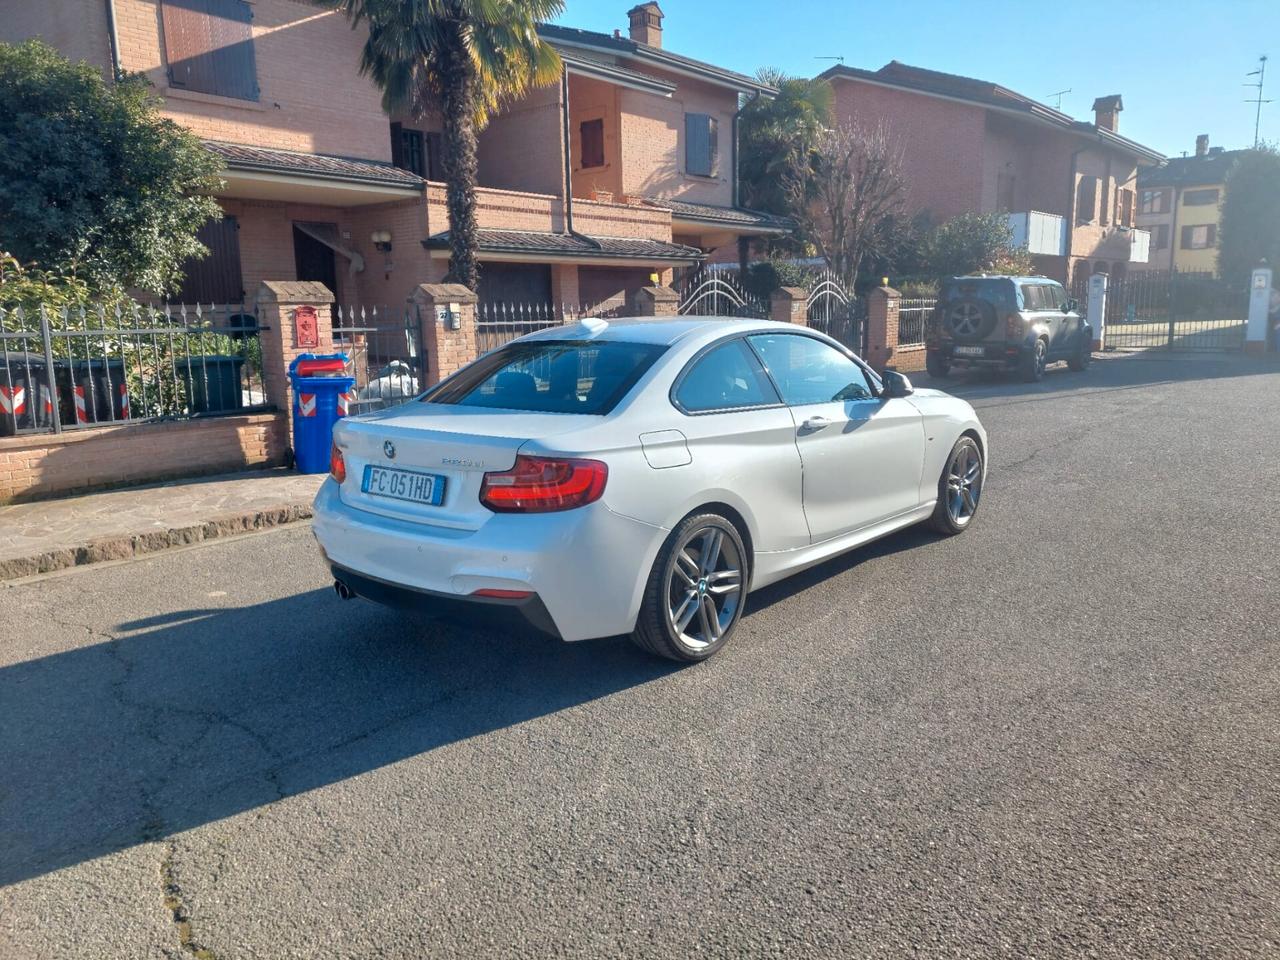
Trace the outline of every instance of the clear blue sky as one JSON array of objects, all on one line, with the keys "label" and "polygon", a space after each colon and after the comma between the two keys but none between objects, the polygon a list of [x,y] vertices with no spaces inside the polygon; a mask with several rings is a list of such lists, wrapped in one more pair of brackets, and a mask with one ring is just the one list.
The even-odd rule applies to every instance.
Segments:
[{"label": "clear blue sky", "polygon": [[[834,62],[814,59],[820,55],[843,56],[845,64],[874,70],[890,60],[989,80],[1053,105],[1050,93],[1069,88],[1061,108],[1079,119],[1092,119],[1090,108],[1095,97],[1118,92],[1124,96],[1120,132],[1174,157],[1193,150],[1196,134],[1209,133],[1212,144],[1235,148],[1253,145],[1254,107],[1242,101],[1257,93],[1244,85],[1260,54],[1269,54],[1266,96],[1278,102],[1262,107],[1262,138],[1280,142],[1280,0],[1081,0],[1049,3],[1044,0],[899,0],[885,4],[848,0],[658,0],[665,14],[664,47],[749,74],[767,64],[797,75],[814,75]],[[567,0],[564,25],[607,32],[627,26],[625,13],[636,0]]]}]

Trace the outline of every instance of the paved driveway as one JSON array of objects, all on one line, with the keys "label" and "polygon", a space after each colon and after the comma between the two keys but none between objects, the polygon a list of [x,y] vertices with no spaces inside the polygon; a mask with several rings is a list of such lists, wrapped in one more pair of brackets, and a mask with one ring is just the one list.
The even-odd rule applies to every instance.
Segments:
[{"label": "paved driveway", "polygon": [[1212,357],[1170,360],[1105,359],[1083,376],[1055,370],[1035,387],[977,378],[954,385],[978,405],[993,437],[993,467],[979,525],[953,541],[909,531],[754,596],[736,642],[711,663],[684,670],[648,659],[619,639],[565,646],[536,637],[445,629],[332,598],[305,526],[0,588],[0,957],[487,957],[491,956],[1264,957],[1280,954],[1280,368]]}]

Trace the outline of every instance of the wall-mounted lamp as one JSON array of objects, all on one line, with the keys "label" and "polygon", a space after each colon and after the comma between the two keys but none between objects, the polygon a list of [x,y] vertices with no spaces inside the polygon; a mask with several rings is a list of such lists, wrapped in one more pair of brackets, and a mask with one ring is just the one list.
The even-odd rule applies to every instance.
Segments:
[{"label": "wall-mounted lamp", "polygon": [[374,230],[371,235],[371,241],[376,249],[382,252],[390,252],[392,249],[392,233],[388,230]]}]

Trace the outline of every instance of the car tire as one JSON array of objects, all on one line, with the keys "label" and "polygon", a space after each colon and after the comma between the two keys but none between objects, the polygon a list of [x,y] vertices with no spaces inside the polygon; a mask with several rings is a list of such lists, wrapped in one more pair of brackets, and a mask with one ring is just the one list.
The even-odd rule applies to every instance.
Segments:
[{"label": "car tire", "polygon": [[1043,379],[1047,362],[1048,344],[1043,338],[1035,340],[1032,348],[1022,358],[1020,371],[1023,382],[1038,382]]},{"label": "car tire", "polygon": [[949,454],[939,479],[937,504],[928,524],[942,535],[955,536],[967,530],[976,514],[985,480],[985,464],[981,448],[973,437],[966,435],[959,438]]},{"label": "car tire", "polygon": [[741,617],[745,601],[749,569],[746,547],[734,524],[719,514],[709,512],[691,515],[677,525],[661,547],[647,582],[637,622],[630,639],[648,653],[687,664],[708,659],[728,644]]},{"label": "car tire", "polygon": [[1082,372],[1088,369],[1092,358],[1092,353],[1087,344],[1079,350],[1068,362],[1069,369],[1075,372]]},{"label": "car tire", "polygon": [[943,379],[949,376],[950,370],[950,364],[941,354],[930,352],[926,354],[926,371],[930,377],[938,379]]}]

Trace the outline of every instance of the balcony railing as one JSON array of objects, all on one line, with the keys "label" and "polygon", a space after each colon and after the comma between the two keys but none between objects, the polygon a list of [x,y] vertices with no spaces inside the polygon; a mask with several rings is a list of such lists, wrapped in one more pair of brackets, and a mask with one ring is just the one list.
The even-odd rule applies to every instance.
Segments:
[{"label": "balcony railing", "polygon": [[1013,234],[1013,246],[1027,250],[1030,254],[1057,256],[1065,255],[1067,247],[1066,220],[1062,216],[1036,211],[1008,214],[1008,222]]},{"label": "balcony railing", "polygon": [[[477,214],[479,229],[549,233],[565,232],[566,228],[563,201],[557,196],[480,187],[477,191]],[[574,229],[582,234],[671,241],[671,215],[669,211],[636,202],[610,203],[575,198],[573,202]],[[431,234],[448,230],[448,216],[444,183],[429,182],[427,189],[429,227]]]}]

